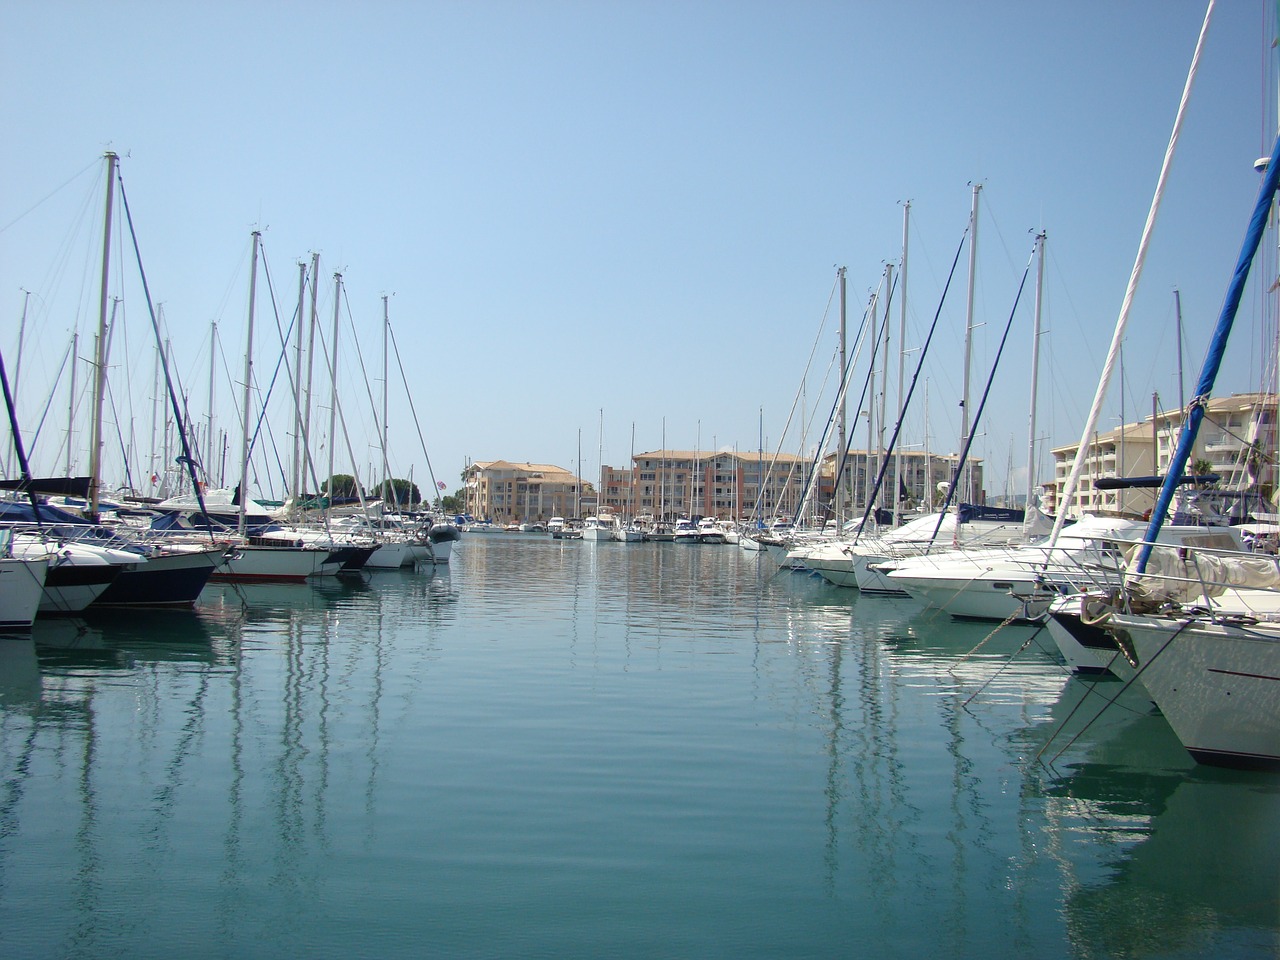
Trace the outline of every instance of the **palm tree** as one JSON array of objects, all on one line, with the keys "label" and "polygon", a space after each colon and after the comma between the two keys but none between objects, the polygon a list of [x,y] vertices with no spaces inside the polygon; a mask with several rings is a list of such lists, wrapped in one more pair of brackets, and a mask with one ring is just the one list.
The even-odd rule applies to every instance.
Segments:
[{"label": "palm tree", "polygon": [[1196,487],[1204,487],[1216,482],[1216,478],[1212,480],[1203,479],[1213,475],[1213,466],[1211,462],[1201,457],[1193,462],[1190,474],[1198,479]]}]

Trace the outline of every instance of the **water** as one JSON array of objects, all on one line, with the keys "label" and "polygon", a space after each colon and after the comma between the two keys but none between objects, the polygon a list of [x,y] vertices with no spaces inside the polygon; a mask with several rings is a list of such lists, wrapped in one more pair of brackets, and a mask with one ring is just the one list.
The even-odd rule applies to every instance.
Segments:
[{"label": "water", "polygon": [[1087,727],[1117,683],[1070,681],[1033,631],[943,621],[908,601],[865,598],[802,575],[775,573],[733,546],[591,544],[492,534],[464,539],[448,572],[374,574],[368,583],[207,590],[196,612],[38,623],[32,639],[0,643],[0,949],[2,957],[762,957],[1275,957],[1280,949],[1280,777],[1196,767],[1149,704],[1126,697]]}]

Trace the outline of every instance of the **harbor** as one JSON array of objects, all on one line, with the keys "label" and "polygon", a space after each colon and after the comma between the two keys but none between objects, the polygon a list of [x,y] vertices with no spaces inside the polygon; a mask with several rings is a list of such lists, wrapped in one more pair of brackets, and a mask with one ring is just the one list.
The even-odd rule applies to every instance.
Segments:
[{"label": "harbor", "polygon": [[8,14],[12,91],[0,104],[24,146],[7,154],[0,269],[10,295],[0,366],[0,958],[580,958],[1165,960],[1280,958],[1280,248],[1279,5],[1169,0],[1156,30],[1140,5],[969,11],[884,5],[573,5],[333,5],[314,17],[280,6],[215,12],[34,5]]},{"label": "harbor", "polygon": [[505,534],[463,537],[449,565],[279,585],[210,584],[192,610],[37,619],[29,636],[3,640],[0,740],[5,781],[0,803],[0,948],[10,957],[149,956],[282,956],[830,957],[856,949],[870,956],[1271,957],[1280,945],[1280,868],[1273,854],[1280,825],[1280,787],[1272,774],[1196,765],[1152,705],[1137,695],[1100,709],[1123,685],[1073,676],[1036,628],[959,622],[910,600],[849,592],[730,545],[622,544]]}]

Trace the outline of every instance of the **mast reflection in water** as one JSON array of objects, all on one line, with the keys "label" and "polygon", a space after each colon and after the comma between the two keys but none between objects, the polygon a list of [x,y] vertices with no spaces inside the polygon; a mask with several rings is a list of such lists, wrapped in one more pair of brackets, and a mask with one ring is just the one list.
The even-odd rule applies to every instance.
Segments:
[{"label": "mast reflection in water", "polygon": [[1193,766],[1151,704],[1131,696],[1086,726],[1116,687],[1071,679],[1033,630],[951,622],[904,600],[870,598],[772,567],[730,545],[612,544],[497,535],[463,540],[448,570],[374,573],[366,582],[209,589],[194,612],[38,622],[31,638],[6,638],[0,651],[0,948],[5,956],[284,956],[828,957],[852,953],[888,957],[1275,955],[1278,943],[1280,780]]}]

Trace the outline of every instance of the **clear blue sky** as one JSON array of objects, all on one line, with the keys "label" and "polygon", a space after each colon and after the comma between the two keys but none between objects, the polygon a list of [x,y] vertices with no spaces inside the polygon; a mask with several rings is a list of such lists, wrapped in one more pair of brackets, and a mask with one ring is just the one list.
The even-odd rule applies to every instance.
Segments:
[{"label": "clear blue sky", "polygon": [[[907,346],[921,343],[969,212],[971,182],[982,182],[973,381],[975,406],[1038,228],[1050,238],[1039,423],[1050,445],[1077,440],[1125,287],[1206,5],[1200,2],[583,3],[97,3],[8,3],[0,15],[0,113],[8,144],[0,159],[0,344],[13,377],[23,292],[31,291],[19,402],[28,435],[50,409],[35,448],[37,470],[59,470],[67,386],[52,383],[74,326],[89,340],[96,325],[103,150],[117,150],[152,294],[163,310],[194,413],[207,406],[210,321],[218,320],[226,364],[215,390],[218,426],[237,431],[251,230],[260,228],[283,321],[296,306],[297,261],[319,251],[325,336],[333,314],[332,273],[344,272],[342,403],[363,476],[379,460],[356,340],[379,396],[381,295],[390,294],[390,311],[435,474],[453,490],[466,459],[530,460],[565,465],[595,479],[603,414],[603,462],[624,464],[634,448],[668,448],[756,448],[762,419],[766,445],[795,452],[815,442],[832,400],[820,384],[837,345],[834,303],[819,337],[838,266],[848,267],[850,338],[886,263],[901,257],[902,201],[911,200]],[[1182,291],[1189,390],[1235,260],[1275,121],[1270,4],[1241,0],[1219,4],[1126,347],[1126,419],[1177,403],[1173,289]],[[1031,295],[1018,312],[977,452],[988,460],[988,490],[1000,493],[1010,458],[1020,479],[1026,454]],[[130,257],[116,253],[113,285],[126,300],[110,368],[119,419],[148,441],[152,337]],[[927,366],[931,450],[957,448],[965,279],[963,262]],[[1272,360],[1259,292],[1249,294],[1218,392],[1257,390]],[[427,484],[424,457],[392,362],[391,472]],[[269,300],[259,293],[256,376],[267,378],[280,347]],[[782,436],[816,342],[816,359],[790,431]],[[284,458],[288,416],[275,412],[272,427]],[[1104,428],[1119,422],[1119,390],[1113,391]],[[922,443],[921,409],[905,440]]]}]

